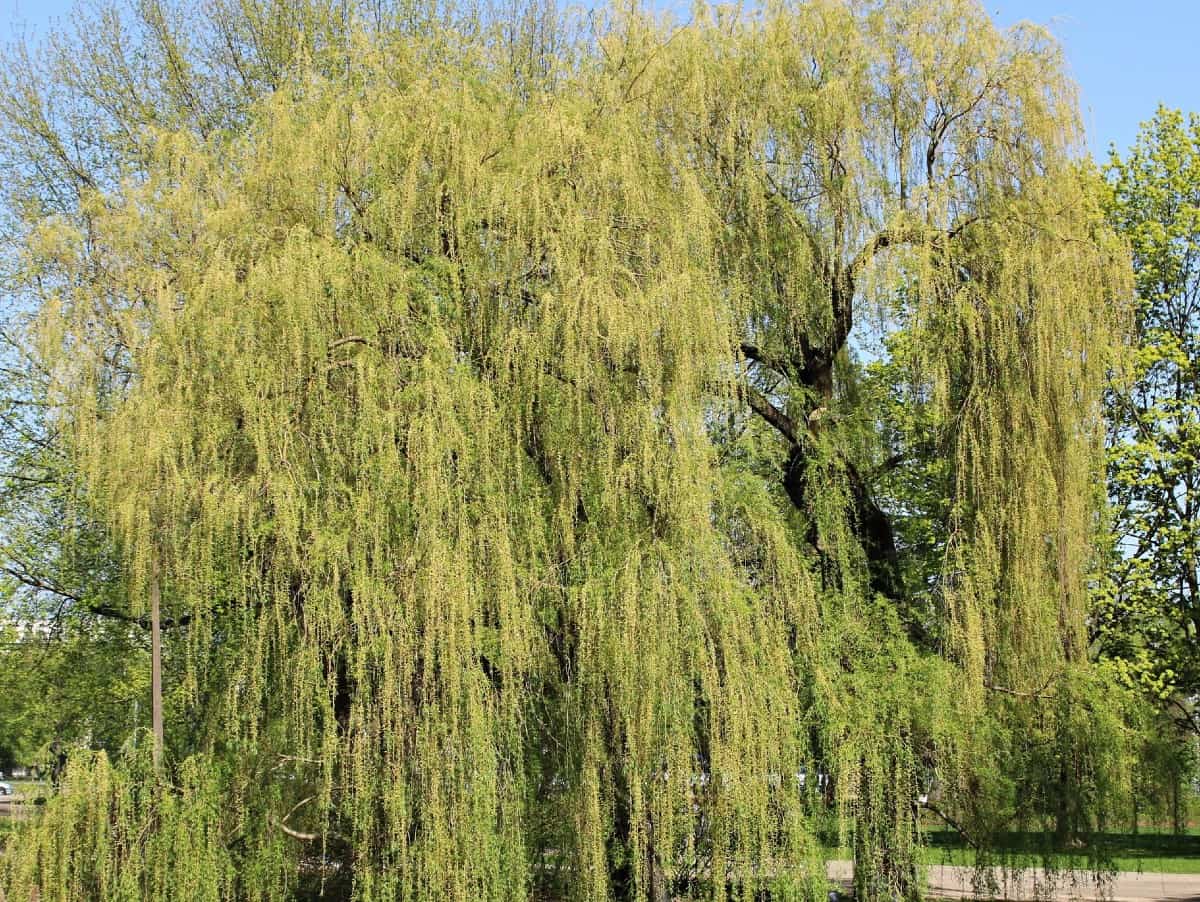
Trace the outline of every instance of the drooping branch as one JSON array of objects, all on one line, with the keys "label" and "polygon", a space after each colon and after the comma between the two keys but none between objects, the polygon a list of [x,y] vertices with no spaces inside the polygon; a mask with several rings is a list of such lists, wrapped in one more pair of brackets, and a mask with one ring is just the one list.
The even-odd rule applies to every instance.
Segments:
[{"label": "drooping branch", "polygon": [[[803,237],[810,254],[814,268],[820,272],[826,265],[825,253],[813,228],[798,217],[793,206],[795,202],[776,181],[768,169],[764,168],[763,173],[769,189],[765,192],[768,200],[775,201],[789,221]],[[779,165],[779,160],[766,160],[767,165]]]},{"label": "drooping branch", "polygon": [[156,769],[160,766],[164,744],[164,721],[162,683],[162,649],[161,632],[162,628],[160,608],[161,596],[157,560],[152,567],[149,584],[151,644],[152,665],[151,669],[152,733],[154,741],[153,758]]},{"label": "drooping branch", "polygon": [[982,847],[970,834],[965,828],[954,819],[948,815],[932,802],[926,801],[921,806],[938,817],[959,834],[966,843],[974,849],[978,850]]},{"label": "drooping branch", "polygon": [[851,280],[855,279],[867,265],[878,253],[896,246],[928,243],[932,246],[942,246],[944,242],[956,239],[971,225],[980,220],[978,215],[965,218],[952,228],[943,230],[933,229],[923,225],[900,226],[881,230],[865,243],[848,266],[847,273]]}]

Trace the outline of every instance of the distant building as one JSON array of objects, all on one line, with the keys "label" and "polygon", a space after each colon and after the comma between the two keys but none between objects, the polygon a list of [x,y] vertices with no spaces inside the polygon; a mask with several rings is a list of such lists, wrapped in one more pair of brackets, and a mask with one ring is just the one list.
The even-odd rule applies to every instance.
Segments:
[{"label": "distant building", "polygon": [[22,642],[37,638],[49,638],[53,632],[54,628],[53,622],[45,619],[22,620],[7,618],[0,620],[0,642]]}]

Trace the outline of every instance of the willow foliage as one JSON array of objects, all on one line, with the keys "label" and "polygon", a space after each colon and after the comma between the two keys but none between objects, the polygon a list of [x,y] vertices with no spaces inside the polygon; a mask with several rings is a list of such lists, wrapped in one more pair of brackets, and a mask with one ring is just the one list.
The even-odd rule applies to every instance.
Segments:
[{"label": "willow foliage", "polygon": [[[549,9],[505,16],[409,8],[218,4],[194,17],[146,4],[134,67],[121,70],[122,19],[55,56],[46,81],[7,85],[5,120],[22,182],[9,189],[20,253],[9,278],[43,309],[43,351],[74,458],[128,563],[132,599],[160,577],[178,682],[200,737],[157,772],[139,759],[75,768],[40,825],[2,863],[9,898],[200,898],[285,899],[306,891],[357,899],[641,899],[821,895],[820,802],[794,775],[828,768],[866,896],[917,895],[915,799],[923,773],[936,768],[951,798],[970,794],[995,753],[975,727],[998,714],[993,695],[1029,700],[1086,663],[1083,621],[1098,476],[1099,388],[1127,282],[1119,247],[1101,222],[1093,176],[1077,159],[1076,103],[1053,44],[1037,29],[998,33],[976,3],[812,1],[741,14],[699,8],[687,26],[616,10],[580,29]],[[877,500],[879,480],[913,460],[938,462],[946,501],[930,549],[908,548]],[[898,431],[857,392],[853,334],[885,331],[900,398],[923,411],[920,430]],[[906,584],[906,555],[934,561],[922,585]]]}]

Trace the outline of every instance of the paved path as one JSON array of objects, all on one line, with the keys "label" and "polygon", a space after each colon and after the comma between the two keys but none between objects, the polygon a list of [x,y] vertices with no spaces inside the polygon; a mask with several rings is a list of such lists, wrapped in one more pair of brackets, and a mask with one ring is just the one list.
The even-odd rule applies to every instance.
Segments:
[{"label": "paved path", "polygon": [[[1051,899],[1055,902],[1075,902],[1085,900],[1104,900],[1108,902],[1200,902],[1200,874],[1179,874],[1120,872],[1097,883],[1091,874],[1058,874],[1052,888],[1046,885],[1046,877],[1040,868],[1032,868],[1022,871],[1019,880],[994,867],[989,873],[995,888],[978,893],[980,897],[1013,900]],[[935,864],[928,869],[928,893],[930,897],[952,899],[971,898],[976,895],[972,888],[976,873],[975,868]],[[848,883],[852,877],[852,867],[849,861],[834,861],[829,864],[830,879]]]},{"label": "paved path", "polygon": [[[999,899],[1020,902],[1027,900],[1051,900],[1055,902],[1194,902],[1200,902],[1200,874],[1183,874],[1120,872],[1098,883],[1090,874],[1058,874],[1053,887],[1048,886],[1041,868],[1031,868],[1020,872],[1019,878],[995,867],[983,878],[994,881],[993,886],[977,894],[973,888],[977,874],[975,868],[946,865],[933,865],[928,868],[927,895],[932,898],[951,899]],[[828,874],[831,880],[848,885],[852,882],[852,862],[843,860],[828,862]],[[20,804],[12,805],[13,797],[0,797],[0,817],[9,816],[20,818],[27,813]]]},{"label": "paved path", "polygon": [[20,820],[27,818],[28,814],[28,806],[25,804],[26,800],[19,794],[8,796],[0,796],[0,818]]}]

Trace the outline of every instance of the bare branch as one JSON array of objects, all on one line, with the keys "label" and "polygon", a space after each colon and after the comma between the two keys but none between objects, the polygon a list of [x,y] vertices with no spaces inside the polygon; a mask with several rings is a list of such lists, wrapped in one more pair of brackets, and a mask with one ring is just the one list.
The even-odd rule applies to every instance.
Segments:
[{"label": "bare branch", "polygon": [[301,841],[315,841],[321,838],[320,834],[303,832],[294,829],[288,826],[280,820],[276,819],[275,826],[288,836]]},{"label": "bare branch", "polygon": [[286,821],[299,809],[317,797],[310,795],[297,803],[281,818],[273,819],[275,824],[282,832],[291,837],[301,841],[314,841],[321,838],[320,833],[311,833],[299,831],[287,825]]},{"label": "bare branch", "polygon": [[751,386],[746,385],[739,388],[739,394],[748,403],[752,410],[760,416],[783,436],[792,445],[799,444],[796,434],[796,428],[792,419],[776,407],[760,392]]},{"label": "bare branch", "polygon": [[953,829],[973,848],[978,850],[980,846],[962,826],[941,810],[938,806],[927,801],[921,805],[940,818]]},{"label": "bare branch", "polygon": [[1034,698],[1048,700],[1054,700],[1057,696],[1046,691],[1050,685],[1056,678],[1058,674],[1051,674],[1040,689],[1031,691],[1021,691],[988,683],[984,683],[984,688],[989,691],[1007,695],[1018,698]]},{"label": "bare branch", "polygon": [[740,346],[741,353],[746,359],[783,375],[788,375],[788,368],[783,362],[767,354],[760,348],[754,344],[743,342]]},{"label": "bare branch", "polygon": [[943,242],[953,240],[960,236],[967,227],[980,220],[978,216],[972,216],[965,219],[951,229],[945,230],[936,230],[923,226],[914,226],[880,230],[861,248],[848,267],[848,275],[852,279],[880,252],[889,248],[902,245],[913,245],[927,242],[934,246],[940,246]]},{"label": "bare branch", "polygon": [[366,338],[356,335],[350,335],[330,342],[328,346],[329,351],[335,350],[336,348],[351,344],[358,344],[369,345],[370,343]]}]

